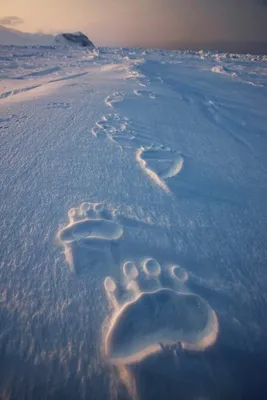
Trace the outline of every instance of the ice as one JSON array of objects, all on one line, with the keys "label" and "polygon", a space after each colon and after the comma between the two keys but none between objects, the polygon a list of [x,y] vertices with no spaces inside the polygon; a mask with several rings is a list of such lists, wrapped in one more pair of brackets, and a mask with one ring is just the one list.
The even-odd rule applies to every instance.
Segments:
[{"label": "ice", "polygon": [[162,400],[168,395],[168,399],[241,399],[245,392],[250,400],[256,392],[267,398],[265,377],[267,282],[266,266],[267,198],[267,71],[266,56],[259,56],[205,52],[97,48],[93,50],[38,45],[34,46],[0,46],[0,171],[1,193],[0,307],[0,399],[112,399],[126,387],[130,398]]}]

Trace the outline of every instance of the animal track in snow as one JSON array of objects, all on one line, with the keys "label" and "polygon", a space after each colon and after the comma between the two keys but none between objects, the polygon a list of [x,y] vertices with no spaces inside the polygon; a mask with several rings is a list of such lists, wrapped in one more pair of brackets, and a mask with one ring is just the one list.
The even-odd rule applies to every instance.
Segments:
[{"label": "animal track in snow", "polygon": [[[179,266],[170,266],[169,272],[170,287],[162,287],[160,283],[161,266],[155,259],[144,259],[141,275],[134,262],[128,261],[122,266],[124,286],[127,295],[126,299],[120,298],[116,282],[111,277],[107,277],[104,282],[104,287],[109,301],[113,309],[113,312],[105,338],[105,354],[115,364],[129,364],[140,361],[151,354],[161,351],[167,345],[178,345],[183,349],[201,351],[214,344],[218,334],[218,321],[215,312],[203,298],[187,290],[185,283],[188,278],[187,272]],[[152,289],[148,291],[139,289],[143,279],[152,282]]]},{"label": "animal track in snow", "polygon": [[113,213],[106,209],[103,203],[90,203],[86,202],[77,208],[71,208],[68,213],[69,220],[69,224],[58,232],[58,240],[64,247],[66,260],[73,269],[75,269],[75,263],[73,255],[73,249],[76,244],[80,245],[82,247],[90,248],[90,246],[95,249],[98,247],[100,251],[103,251],[105,244],[118,240],[123,234],[123,228],[117,221],[113,211]]},{"label": "animal track in snow", "polygon": [[[125,77],[125,80],[128,80],[136,82],[139,86],[143,87],[147,87],[150,83],[150,80],[143,74],[137,70],[135,68],[129,68]],[[141,63],[142,65],[142,59],[140,63],[138,62],[135,63],[136,66]]]},{"label": "animal track in snow", "polygon": [[127,75],[125,77],[126,80],[136,80],[144,78],[144,75],[137,71],[138,70],[131,69],[129,68],[127,72]]},{"label": "animal track in snow", "polygon": [[137,151],[136,158],[143,170],[161,187],[167,192],[169,192],[169,189],[165,181],[166,179],[171,178],[175,176],[181,171],[183,167],[184,159],[181,154],[177,152],[163,146],[157,147],[145,147],[143,146]]},{"label": "animal track in snow", "polygon": [[126,132],[128,127],[129,121],[126,117],[123,117],[118,114],[108,114],[110,115],[103,116],[100,120],[96,122],[95,126],[92,130],[92,134],[97,137],[101,137],[108,138],[113,141],[113,137],[117,135],[124,135]]},{"label": "animal track in snow", "polygon": [[54,103],[49,103],[48,106],[49,109],[66,109],[71,107],[71,105],[69,103],[65,102],[52,102]]},{"label": "animal track in snow", "polygon": [[156,78],[162,85],[164,82],[161,76],[157,76]]},{"label": "animal track in snow", "polygon": [[154,100],[156,98],[155,94],[152,93],[152,92],[144,90],[139,90],[135,89],[134,92],[135,95],[138,96],[143,97],[147,97]]},{"label": "animal track in snow", "polygon": [[123,117],[118,114],[110,114],[106,116],[103,116],[101,120],[97,121],[94,128],[92,129],[92,133],[95,137],[100,138],[107,138],[122,147],[132,147],[136,148],[142,145],[151,144],[151,139],[143,134],[139,134],[135,132],[131,129],[131,124],[129,120],[125,117]]},{"label": "animal track in snow", "polygon": [[124,94],[119,92],[117,92],[113,94],[108,96],[105,100],[105,104],[109,107],[114,108],[114,106],[113,105],[122,101],[123,101],[124,97]]}]

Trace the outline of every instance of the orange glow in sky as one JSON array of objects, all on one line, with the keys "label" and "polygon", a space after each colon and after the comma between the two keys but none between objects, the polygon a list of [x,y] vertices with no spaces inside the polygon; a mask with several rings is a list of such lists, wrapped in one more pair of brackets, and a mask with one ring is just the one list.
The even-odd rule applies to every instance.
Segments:
[{"label": "orange glow in sky", "polygon": [[267,40],[267,5],[261,0],[209,0],[81,0],[0,0],[0,19],[9,16],[15,16],[21,18],[23,22],[12,27],[16,29],[32,32],[40,31],[52,33],[64,30],[81,30],[92,40],[100,45],[125,44],[141,45],[146,44],[159,45],[184,41],[233,40]]}]

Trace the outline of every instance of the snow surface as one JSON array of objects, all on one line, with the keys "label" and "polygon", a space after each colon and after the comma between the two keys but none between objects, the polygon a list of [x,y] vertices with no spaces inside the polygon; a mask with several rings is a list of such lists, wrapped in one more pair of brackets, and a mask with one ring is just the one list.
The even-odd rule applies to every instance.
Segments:
[{"label": "snow surface", "polygon": [[0,280],[0,399],[178,399],[246,399],[267,398],[264,367],[266,363],[267,247],[267,70],[266,57],[197,52],[174,52],[133,49],[98,49],[94,51],[48,47],[31,47],[1,46],[0,51],[0,118],[1,237]]}]

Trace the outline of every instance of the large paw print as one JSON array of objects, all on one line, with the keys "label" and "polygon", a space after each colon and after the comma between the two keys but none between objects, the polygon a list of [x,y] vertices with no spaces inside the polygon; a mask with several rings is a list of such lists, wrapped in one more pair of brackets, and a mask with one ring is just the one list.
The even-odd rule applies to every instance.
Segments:
[{"label": "large paw print", "polygon": [[[127,300],[118,298],[118,286],[111,277],[107,277],[104,282],[105,290],[114,311],[105,340],[105,349],[106,355],[114,364],[130,364],[141,360],[149,355],[162,350],[166,346],[176,344],[183,349],[202,350],[210,346],[215,342],[218,332],[218,321],[215,313],[208,303],[201,297],[193,293],[189,293],[186,289],[185,283],[188,278],[187,272],[179,266],[173,266],[169,268],[169,275],[170,287],[162,287],[160,283],[161,266],[155,259],[145,259],[142,264],[142,274],[140,274],[135,264],[130,261],[123,265],[124,290],[127,294]],[[141,291],[140,286],[145,279],[146,289]],[[150,286],[146,286],[149,281]]]},{"label": "large paw print", "polygon": [[73,251],[78,247],[76,246],[99,249],[98,253],[103,251],[105,244],[109,244],[120,239],[123,234],[123,227],[118,223],[114,212],[110,212],[104,205],[103,203],[84,203],[79,207],[70,209],[68,213],[69,220],[69,224],[58,232],[58,240],[64,247],[66,260],[75,270]]},{"label": "large paw print", "polygon": [[139,163],[141,167],[151,178],[157,184],[168,193],[169,189],[166,180],[174,177],[182,170],[184,162],[183,156],[179,153],[163,146],[159,146],[157,147],[153,146],[147,147],[143,146],[136,152],[136,158]]}]

